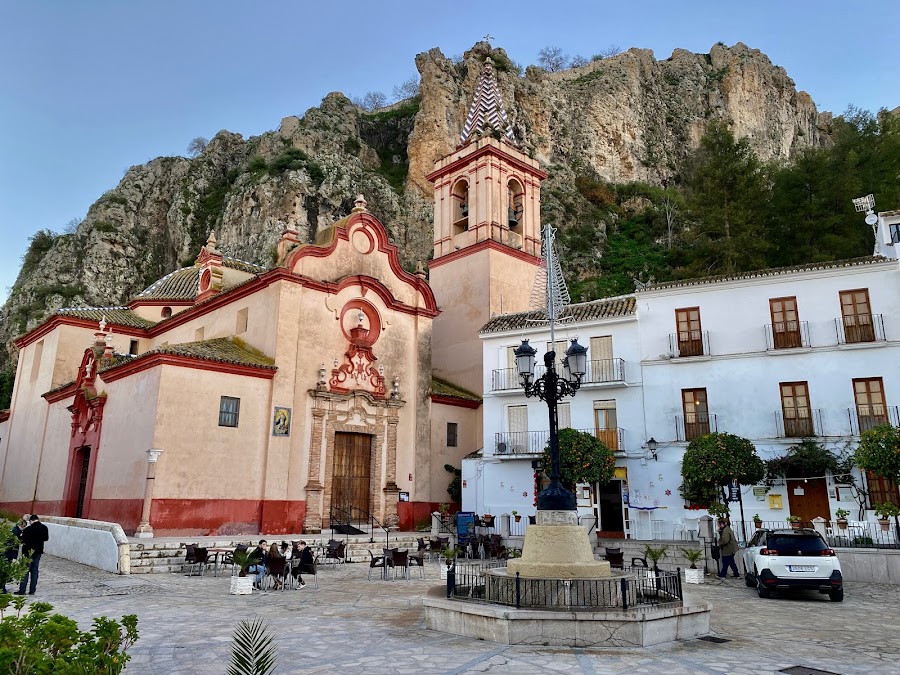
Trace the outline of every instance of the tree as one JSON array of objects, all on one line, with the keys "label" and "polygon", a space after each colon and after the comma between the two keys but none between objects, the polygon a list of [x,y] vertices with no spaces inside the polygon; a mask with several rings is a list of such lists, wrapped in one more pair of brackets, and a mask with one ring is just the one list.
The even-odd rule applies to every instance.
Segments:
[{"label": "tree", "polygon": [[707,506],[716,501],[725,502],[724,488],[735,479],[741,484],[752,485],[761,481],[766,473],[765,463],[757,454],[754,445],[747,439],[727,433],[712,433],[692,440],[688,445],[682,461],[682,472],[683,482],[678,492],[687,500]]},{"label": "tree", "polygon": [[694,222],[685,232],[684,264],[679,271],[680,275],[694,277],[716,274],[728,274],[766,267],[766,241],[764,235],[764,218],[766,203],[766,185],[764,172],[747,138],[736,140],[727,123],[713,121],[701,141],[700,148],[689,163],[685,184],[688,210]]},{"label": "tree", "polygon": [[202,154],[206,149],[209,143],[208,139],[201,137],[197,137],[191,140],[187,148],[188,155],[191,157],[196,157]]},{"label": "tree", "polygon": [[372,111],[387,105],[387,98],[385,94],[379,91],[369,91],[361,99],[357,98],[353,98],[352,101],[357,107],[367,111]]},{"label": "tree", "polygon": [[420,81],[417,76],[413,76],[400,84],[393,87],[393,95],[395,100],[403,100],[419,96],[420,92]]},{"label": "tree", "polygon": [[877,426],[862,433],[859,444],[854,457],[856,464],[863,470],[870,471],[895,483],[900,483],[900,429],[886,424]]},{"label": "tree", "polygon": [[570,67],[581,67],[587,65],[591,61],[582,55],[577,55],[571,59],[570,63]]},{"label": "tree", "polygon": [[569,57],[563,53],[561,48],[554,46],[549,46],[542,49],[538,52],[538,63],[541,67],[550,72],[557,72],[565,69],[569,61]]},{"label": "tree", "polygon": [[15,370],[10,363],[2,370],[0,370],[0,410],[10,409],[12,393],[15,377]]},{"label": "tree", "polygon": [[839,470],[839,458],[825,447],[813,439],[804,439],[800,443],[789,448],[784,456],[771,459],[766,462],[767,474],[767,479],[772,480],[782,477],[799,478],[824,477],[827,471],[837,474]]},{"label": "tree", "polygon": [[612,44],[607,47],[601,50],[593,55],[591,60],[594,61],[601,60],[612,57],[617,55],[623,51],[621,47],[615,44]]},{"label": "tree", "polygon": [[[566,428],[559,431],[559,442],[561,483],[572,491],[577,483],[606,483],[613,477],[615,465],[614,454],[604,443],[591,434]],[[549,445],[544,450],[543,461],[544,473],[549,474],[551,463]]]}]

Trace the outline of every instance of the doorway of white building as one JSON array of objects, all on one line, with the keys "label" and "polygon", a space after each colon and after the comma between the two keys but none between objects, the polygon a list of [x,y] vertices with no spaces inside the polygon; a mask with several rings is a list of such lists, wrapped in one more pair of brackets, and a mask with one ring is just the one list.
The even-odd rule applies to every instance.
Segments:
[{"label": "doorway of white building", "polygon": [[624,504],[623,495],[623,486],[626,481],[625,475],[619,476],[617,475],[625,469],[616,468],[617,477],[604,484],[594,484],[593,489],[595,500],[593,507],[594,513],[597,518],[597,538],[626,539],[628,517],[627,508]]}]

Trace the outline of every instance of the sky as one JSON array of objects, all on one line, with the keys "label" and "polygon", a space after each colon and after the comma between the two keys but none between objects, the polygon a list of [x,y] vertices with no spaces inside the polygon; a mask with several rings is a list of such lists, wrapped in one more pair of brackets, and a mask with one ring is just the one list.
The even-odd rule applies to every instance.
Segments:
[{"label": "sky", "polygon": [[192,137],[210,138],[223,128],[247,137],[276,129],[284,116],[301,115],[333,90],[360,97],[370,90],[391,95],[393,87],[415,75],[415,54],[437,47],[447,56],[461,54],[487,34],[517,63],[534,64],[541,48],[552,45],[588,57],[611,45],[652,49],[657,59],[666,59],[676,47],[704,54],[717,42],[742,42],[767,54],[774,64],[784,67],[799,89],[809,92],[819,109],[840,113],[851,104],[872,111],[900,106],[900,71],[895,50],[900,38],[900,1],[870,0],[864,3],[824,0],[812,4],[789,0],[655,2],[650,0],[573,2],[567,0],[504,2],[353,1],[117,0],[1,0],[0,13],[0,302],[4,301],[17,274],[30,237],[39,229],[62,230],[70,220],[84,217],[91,203],[117,184],[128,168],[159,156],[184,155]]}]

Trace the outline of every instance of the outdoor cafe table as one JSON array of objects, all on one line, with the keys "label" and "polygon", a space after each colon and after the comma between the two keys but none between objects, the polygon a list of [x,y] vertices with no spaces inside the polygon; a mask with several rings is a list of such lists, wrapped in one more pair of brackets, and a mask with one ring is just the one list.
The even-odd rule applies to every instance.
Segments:
[{"label": "outdoor cafe table", "polygon": [[220,558],[224,561],[225,554],[231,553],[235,550],[232,546],[228,548],[213,548],[207,549],[207,554],[213,557],[213,562],[214,576],[217,576]]}]

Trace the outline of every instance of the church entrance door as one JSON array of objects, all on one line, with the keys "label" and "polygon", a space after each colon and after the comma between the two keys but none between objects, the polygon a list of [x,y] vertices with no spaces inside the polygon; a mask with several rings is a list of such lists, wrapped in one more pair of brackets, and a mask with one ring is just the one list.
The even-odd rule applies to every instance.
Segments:
[{"label": "church entrance door", "polygon": [[357,520],[360,516],[367,517],[370,511],[369,497],[370,493],[370,475],[372,436],[368,434],[336,432],[335,437],[331,502],[335,520]]},{"label": "church entrance door", "polygon": [[85,446],[78,449],[76,457],[76,474],[78,482],[77,489],[77,498],[74,516],[76,518],[82,518],[89,474],[91,446]]}]

